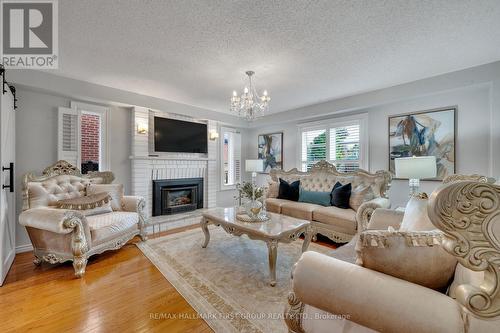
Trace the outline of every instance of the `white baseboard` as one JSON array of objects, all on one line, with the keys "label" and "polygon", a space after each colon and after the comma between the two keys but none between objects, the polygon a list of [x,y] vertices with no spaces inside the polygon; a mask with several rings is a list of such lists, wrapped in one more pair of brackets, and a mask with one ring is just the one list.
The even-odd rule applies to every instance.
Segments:
[{"label": "white baseboard", "polygon": [[20,253],[29,252],[33,250],[32,244],[23,244],[25,245],[16,246],[15,250],[16,254]]}]

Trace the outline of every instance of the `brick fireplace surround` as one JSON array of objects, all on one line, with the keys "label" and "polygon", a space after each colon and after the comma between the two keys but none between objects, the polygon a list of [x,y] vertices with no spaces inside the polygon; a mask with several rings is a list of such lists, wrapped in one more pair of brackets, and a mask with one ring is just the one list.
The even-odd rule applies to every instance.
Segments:
[{"label": "brick fireplace surround", "polygon": [[[134,107],[132,111],[132,156],[130,157],[132,168],[132,195],[136,195],[143,196],[147,200],[146,212],[148,217],[152,217],[153,184],[153,180],[168,179],[193,178],[203,178],[204,197],[203,208],[211,208],[216,206],[217,180],[217,141],[208,140],[208,152],[207,157],[200,158],[194,154],[184,153],[170,153],[156,157],[149,156],[149,138],[148,134],[140,134],[136,132],[139,124],[148,124],[150,116],[150,109],[139,107]],[[189,121],[193,119],[182,115],[162,113],[155,111],[155,114],[175,119]],[[217,130],[217,122],[208,120],[208,131]],[[153,131],[152,124],[148,131]]]}]

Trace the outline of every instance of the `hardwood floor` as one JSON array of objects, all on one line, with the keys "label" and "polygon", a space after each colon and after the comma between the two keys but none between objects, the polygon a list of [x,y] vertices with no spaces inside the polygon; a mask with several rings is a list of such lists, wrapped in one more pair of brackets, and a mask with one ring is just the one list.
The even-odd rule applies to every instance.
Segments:
[{"label": "hardwood floor", "polygon": [[[83,278],[76,280],[71,262],[56,266],[43,263],[40,268],[33,265],[31,252],[18,254],[4,284],[0,289],[0,332],[7,332],[170,332],[197,332],[204,333],[212,331],[205,321],[197,317],[196,312],[134,244],[140,238],[135,238],[118,251],[109,251],[91,258]],[[197,227],[193,226],[163,232],[157,237]],[[320,238],[319,243],[334,248],[335,244]]]},{"label": "hardwood floor", "polygon": [[0,289],[0,332],[7,332],[193,332],[213,332],[206,322],[197,317],[194,310],[134,244],[140,238],[135,238],[120,250],[107,252],[91,258],[84,277],[80,279],[75,279],[72,264],[63,264],[56,267],[47,264],[37,267],[32,264],[32,253],[18,254],[4,284]]}]

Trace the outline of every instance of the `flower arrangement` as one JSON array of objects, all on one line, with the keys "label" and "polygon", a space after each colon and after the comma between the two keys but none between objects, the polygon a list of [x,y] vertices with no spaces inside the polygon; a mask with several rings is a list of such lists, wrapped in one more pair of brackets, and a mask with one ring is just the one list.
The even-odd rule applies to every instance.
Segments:
[{"label": "flower arrangement", "polygon": [[[254,187],[252,183],[250,182],[244,182],[235,186],[238,191],[239,193],[239,198],[245,198],[252,199],[253,197],[253,193]],[[264,196],[264,187],[261,187],[255,186],[255,199],[257,200]]]}]

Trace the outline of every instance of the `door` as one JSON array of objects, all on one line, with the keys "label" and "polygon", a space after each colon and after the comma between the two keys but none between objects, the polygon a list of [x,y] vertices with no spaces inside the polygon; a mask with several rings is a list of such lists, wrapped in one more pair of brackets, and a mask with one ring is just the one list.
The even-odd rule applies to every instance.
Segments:
[{"label": "door", "polygon": [[15,199],[14,175],[15,151],[15,125],[14,98],[10,90],[6,87],[6,92],[2,94],[0,89],[0,193],[0,258],[1,262],[0,269],[0,285],[2,285],[15,257],[15,232],[16,222]]}]

